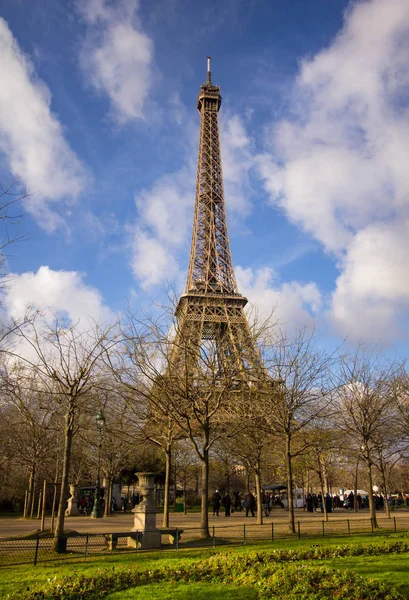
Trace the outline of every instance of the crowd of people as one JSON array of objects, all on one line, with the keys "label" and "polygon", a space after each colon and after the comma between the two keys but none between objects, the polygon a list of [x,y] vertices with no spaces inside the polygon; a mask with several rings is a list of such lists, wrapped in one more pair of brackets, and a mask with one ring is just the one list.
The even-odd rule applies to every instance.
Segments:
[{"label": "crowd of people", "polygon": [[[219,517],[221,508],[223,507],[225,517],[229,517],[234,512],[245,511],[246,517],[250,515],[254,517],[257,510],[257,506],[256,495],[251,491],[243,495],[238,491],[234,491],[232,496],[227,492],[216,490],[213,494],[211,499],[213,511],[213,516]],[[324,502],[327,513],[331,513],[335,508],[341,508],[354,510],[355,505],[354,494],[352,491],[343,496],[337,494],[331,495],[328,493],[323,497],[321,493],[308,493],[305,497],[304,508],[309,512],[313,512],[324,511]],[[283,503],[279,496],[262,491],[261,496],[262,509],[265,516],[269,516],[273,506],[284,507]],[[385,505],[385,497],[381,494],[377,494],[373,496],[376,510],[383,510]],[[358,509],[369,508],[369,500],[367,495],[357,494]],[[387,502],[391,503],[389,497]]]},{"label": "crowd of people", "polygon": [[332,512],[333,506],[333,500],[330,494],[328,492],[323,499],[322,494],[313,494],[309,493],[306,498],[305,504],[308,512],[315,512],[319,510],[324,511],[324,501],[325,505],[326,512]]},{"label": "crowd of people", "polygon": [[[233,496],[232,498],[228,492],[224,493],[217,490],[212,494],[212,500],[213,516],[219,516],[221,507],[224,507],[224,516],[229,517],[232,512],[236,512],[245,511],[247,518],[250,514],[254,518],[257,507],[256,496],[250,489],[247,494],[243,495],[238,491],[233,491]],[[281,502],[280,498],[268,493],[262,491],[261,498],[262,505],[265,516],[269,516],[271,510],[274,505],[283,507],[283,503]]]},{"label": "crowd of people", "polygon": [[[220,517],[220,511],[223,507],[224,517],[230,517],[231,513],[245,511],[245,515],[254,517],[257,511],[256,493],[250,490],[245,494],[235,490],[232,495],[228,492],[216,489],[211,498],[213,516]],[[308,512],[324,512],[324,502],[327,514],[336,509],[355,510],[355,498],[353,490],[344,495],[336,494],[332,495],[328,493],[323,497],[321,493],[309,493],[305,496],[304,507]],[[269,516],[273,507],[285,507],[280,496],[262,490],[261,495],[261,503],[264,516]],[[129,500],[127,496],[121,498],[121,507],[117,506],[115,498],[112,498],[111,512],[119,510],[126,512],[128,508],[133,509],[140,501],[140,494],[134,494]],[[91,514],[94,498],[92,493],[83,495],[79,499],[78,506],[80,513]],[[369,499],[367,495],[358,493],[356,498],[358,509],[364,509],[369,507]],[[386,500],[382,494],[377,494],[373,496],[376,510],[384,510]],[[104,508],[104,499],[102,496],[100,500],[102,511]],[[393,499],[388,496],[388,503],[393,504]]]},{"label": "crowd of people", "polygon": [[[335,494],[331,496],[328,492],[324,497],[319,492],[318,494],[312,493],[307,494],[305,501],[305,506],[308,512],[324,511],[324,502],[325,506],[326,512],[331,513],[335,508],[342,509],[340,508],[355,510],[355,496],[353,491],[351,491],[347,494],[343,495]],[[365,509],[369,508],[369,500],[368,495],[357,493],[356,499],[358,509]],[[385,497],[381,494],[377,494],[373,496],[375,508],[377,510],[383,510],[385,506]],[[390,504],[390,499],[387,500]]]}]

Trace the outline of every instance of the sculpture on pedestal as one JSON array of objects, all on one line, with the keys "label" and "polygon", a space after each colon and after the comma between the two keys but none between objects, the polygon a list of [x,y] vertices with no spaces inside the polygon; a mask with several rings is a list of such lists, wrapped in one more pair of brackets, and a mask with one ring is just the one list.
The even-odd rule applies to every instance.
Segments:
[{"label": "sculpture on pedestal", "polygon": [[132,530],[140,533],[142,535],[128,539],[128,546],[135,547],[138,543],[140,548],[159,548],[161,545],[161,535],[160,531],[156,526],[156,517],[157,511],[154,495],[154,483],[155,473],[136,473],[139,483],[140,492],[142,500],[132,511],[134,515],[134,526]]},{"label": "sculpture on pedestal", "polygon": [[78,489],[78,485],[74,484],[70,484],[69,486],[70,490],[69,489],[71,497],[68,499],[68,505],[66,510],[65,513],[66,516],[78,516],[79,514],[77,493]]}]

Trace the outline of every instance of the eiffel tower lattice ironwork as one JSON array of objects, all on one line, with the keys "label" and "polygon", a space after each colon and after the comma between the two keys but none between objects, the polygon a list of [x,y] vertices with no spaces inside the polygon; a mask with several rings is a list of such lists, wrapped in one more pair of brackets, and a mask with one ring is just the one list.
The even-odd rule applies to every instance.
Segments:
[{"label": "eiffel tower lattice ironwork", "polygon": [[237,379],[259,381],[263,378],[264,370],[259,352],[243,310],[248,300],[239,293],[232,261],[226,216],[219,134],[218,114],[221,104],[220,87],[213,85],[211,78],[210,56],[207,60],[207,80],[200,88],[197,105],[201,120],[194,217],[190,259],[186,288],[179,300],[176,311],[178,326],[170,362],[173,368],[194,372],[194,361],[199,358],[200,347],[203,342],[212,341],[215,345],[220,376],[233,377]]}]

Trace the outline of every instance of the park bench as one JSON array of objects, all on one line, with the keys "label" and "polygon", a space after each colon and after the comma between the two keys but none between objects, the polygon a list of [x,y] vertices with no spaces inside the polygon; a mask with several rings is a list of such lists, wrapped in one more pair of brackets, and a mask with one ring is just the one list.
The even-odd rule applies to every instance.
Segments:
[{"label": "park bench", "polygon": [[[109,550],[115,550],[117,547],[119,538],[129,538],[137,543],[138,545],[142,543],[143,539],[143,531],[125,532],[110,533],[104,534],[105,542],[106,545]],[[176,548],[183,532],[183,529],[173,528],[159,528],[161,535],[168,535],[169,543]]]},{"label": "park bench", "polygon": [[139,532],[126,532],[108,533],[104,535],[106,545],[109,550],[115,550],[117,547],[119,537],[120,538],[130,538],[140,543],[143,536],[143,532],[137,531]]},{"label": "park bench", "polygon": [[160,533],[163,535],[168,535],[169,537],[169,543],[173,545],[175,547],[177,547],[179,541],[184,530],[183,529],[175,528],[159,528]]}]

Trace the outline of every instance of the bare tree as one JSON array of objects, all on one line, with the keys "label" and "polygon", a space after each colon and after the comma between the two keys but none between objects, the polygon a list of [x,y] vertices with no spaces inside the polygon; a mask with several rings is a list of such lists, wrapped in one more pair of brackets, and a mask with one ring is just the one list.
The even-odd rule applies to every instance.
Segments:
[{"label": "bare tree", "polygon": [[[300,434],[309,428],[314,428],[328,409],[331,399],[331,383],[330,372],[336,360],[335,354],[328,354],[318,347],[314,331],[304,328],[290,338],[280,332],[275,340],[265,347],[265,363],[269,372],[271,387],[270,391],[266,391],[259,396],[259,405],[260,415],[264,420],[264,428],[283,440],[287,478],[287,484],[289,512],[289,530],[295,533],[295,523],[293,499],[293,458],[305,452],[309,445],[308,438],[303,438],[305,443],[300,443]],[[298,439],[297,444],[293,443]]]},{"label": "bare tree", "polygon": [[408,452],[408,445],[406,440],[400,439],[397,435],[397,429],[392,422],[390,427],[380,435],[375,437],[373,441],[373,462],[381,477],[384,496],[384,505],[387,518],[391,517],[388,499],[391,493],[390,486],[391,475],[393,470],[396,466]]},{"label": "bare tree", "polygon": [[[117,341],[114,326],[101,327],[97,326],[83,331],[78,324],[69,326],[57,317],[51,325],[35,319],[24,328],[16,331],[21,343],[19,355],[16,351],[9,351],[10,358],[15,361],[20,370],[24,364],[29,373],[35,373],[35,386],[33,391],[48,398],[52,397],[64,417],[64,450],[62,468],[62,477],[57,519],[54,533],[56,537],[56,547],[58,547],[58,538],[63,533],[70,467],[71,451],[76,419],[94,390],[104,386],[105,378],[101,362],[102,356],[113,348]],[[31,381],[27,378],[27,384]]]},{"label": "bare tree", "polygon": [[[220,441],[222,445],[227,445],[236,457],[245,467],[248,474],[254,475],[254,482],[256,494],[257,510],[257,524],[263,524],[262,495],[262,465],[267,449],[272,445],[276,445],[278,441],[266,421],[264,413],[266,394],[271,392],[270,381],[262,382],[260,387],[259,382],[241,382],[231,395],[232,399],[227,408],[226,418],[231,424],[228,444],[225,440]],[[250,477],[248,476],[247,481],[248,492],[250,492]]]},{"label": "bare tree", "polygon": [[316,474],[318,478],[323,504],[324,519],[328,522],[328,515],[326,501],[326,493],[329,493],[330,487],[329,481],[335,464],[338,462],[342,445],[342,439],[340,433],[332,428],[329,421],[322,426],[318,426],[308,431],[303,445],[308,448],[305,458],[307,467]]},{"label": "bare tree", "polygon": [[36,384],[35,373],[26,367],[18,367],[14,364],[9,370],[4,362],[2,376],[3,400],[9,408],[9,428],[6,439],[12,439],[14,461],[29,473],[28,497],[26,506],[25,516],[32,513],[34,502],[34,495],[39,468],[44,472],[45,466],[54,456],[54,444],[55,432],[61,426],[51,397],[45,398],[44,394],[36,392]]},{"label": "bare tree", "polygon": [[366,466],[368,487],[370,515],[375,528],[377,525],[375,507],[373,496],[373,468],[375,461],[377,444],[396,423],[396,414],[393,394],[391,386],[398,367],[393,361],[388,361],[378,353],[366,349],[361,345],[352,355],[343,356],[338,371],[334,376],[337,384],[337,390],[333,400],[337,407],[336,420],[338,427],[344,431],[348,439],[346,443],[351,443],[359,449],[362,459]]},{"label": "bare tree", "polygon": [[[162,431],[168,439],[156,440],[166,450],[167,462],[170,466],[171,446],[176,439],[187,438],[190,442],[202,466],[201,505],[201,517],[200,528],[202,537],[209,537],[208,513],[209,452],[218,439],[224,435],[230,427],[229,422],[222,418],[223,408],[227,405],[229,393],[234,385],[234,380],[230,377],[221,377],[216,345],[211,341],[207,344],[195,345],[193,340],[183,340],[181,334],[171,337],[170,332],[177,330],[177,323],[171,323],[166,314],[154,321],[148,319],[144,324],[133,318],[127,329],[131,334],[126,335],[126,350],[131,366],[132,374],[124,366],[119,369],[113,364],[113,370],[122,374],[121,379],[128,385],[129,380],[136,395],[135,402],[143,396],[151,423],[156,419],[158,424],[162,422]],[[183,357],[183,362],[174,361],[174,352],[179,352]]]},{"label": "bare tree", "polygon": [[211,478],[218,484],[214,486],[219,489],[224,489],[230,494],[233,487],[243,483],[242,478],[238,474],[242,469],[242,462],[237,451],[236,437],[224,437],[214,446],[212,460],[212,471]]},{"label": "bare tree", "polygon": [[106,482],[105,489],[105,497],[104,516],[111,514],[112,492],[112,487],[114,480],[118,477],[122,470],[133,464],[137,450],[138,442],[134,432],[130,434],[132,430],[132,421],[129,417],[129,412],[115,410],[118,408],[119,397],[111,392],[106,401],[104,410],[106,418],[106,422],[102,444],[101,459],[101,464],[102,472]]},{"label": "bare tree", "polygon": [[266,455],[269,449],[277,440],[264,428],[264,420],[253,418],[250,423],[235,432],[234,443],[236,457],[241,460],[242,464],[246,467],[247,471],[254,474],[254,478],[257,507],[257,524],[263,524],[262,488],[262,478],[263,466],[266,461]]},{"label": "bare tree", "polygon": [[198,362],[198,366],[194,379],[177,371],[173,362],[169,362],[166,376],[160,379],[156,376],[156,390],[160,390],[160,395],[166,397],[172,408],[172,415],[183,434],[191,443],[201,466],[201,510],[200,527],[202,537],[209,537],[208,518],[209,458],[211,449],[218,440],[229,433],[230,428],[235,427],[224,418],[223,411],[228,403],[228,399],[234,385],[232,381],[226,378],[220,378],[217,356],[215,347],[210,344],[207,348],[201,350]]},{"label": "bare tree", "polygon": [[142,443],[151,443],[163,452],[165,459],[165,479],[163,527],[169,527],[169,505],[172,451],[174,442],[185,437],[174,417],[169,396],[161,391],[157,384],[160,378],[159,371],[163,363],[163,345],[162,332],[153,321],[148,320],[143,324],[131,314],[126,323],[122,323],[122,343],[117,346],[115,353],[107,354],[105,358],[113,377],[116,381],[121,399],[118,403],[120,410],[126,411],[128,421],[137,432]]},{"label": "bare tree", "polygon": [[0,290],[4,290],[8,282],[7,269],[7,259],[5,251],[11,245],[26,239],[25,235],[20,233],[19,226],[22,216],[19,205],[23,199],[27,197],[27,194],[18,190],[15,182],[6,187],[0,184],[0,220],[2,224],[0,235]]},{"label": "bare tree", "polygon": [[175,501],[178,482],[183,492],[184,508],[185,513],[186,515],[187,492],[192,486],[196,484],[199,466],[196,455],[194,453],[188,440],[184,439],[174,442],[172,457],[174,476],[175,494]]},{"label": "bare tree", "polygon": [[391,393],[393,397],[396,408],[399,414],[398,427],[398,437],[407,442],[409,442],[409,375],[407,369],[407,365],[405,361],[403,361],[396,370],[391,380]]}]

